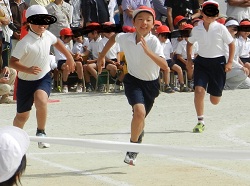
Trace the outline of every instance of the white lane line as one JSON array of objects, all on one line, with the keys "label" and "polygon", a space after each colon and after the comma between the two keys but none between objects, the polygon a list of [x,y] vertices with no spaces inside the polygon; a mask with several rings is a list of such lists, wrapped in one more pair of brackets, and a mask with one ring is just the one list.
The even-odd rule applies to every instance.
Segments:
[{"label": "white lane line", "polygon": [[119,151],[114,151],[108,150],[110,151],[101,151],[85,152],[81,151],[83,152],[41,152],[43,153],[39,152],[35,152],[27,153],[27,155],[32,155],[30,156],[37,155],[64,155],[79,154],[90,154],[94,153],[92,154],[102,153],[100,154],[105,153],[117,152]]},{"label": "white lane line", "polygon": [[245,146],[250,147],[250,143],[247,142],[235,136],[235,132],[239,129],[243,127],[246,127],[250,125],[246,124],[243,124],[241,125],[234,125],[229,127],[225,130],[221,132],[220,133],[220,137],[225,140],[230,141],[234,143],[238,144],[242,146]]},{"label": "white lane line", "polygon": [[250,180],[250,175],[248,174],[241,173],[234,171],[228,170],[224,168],[217,167],[208,165],[203,163],[199,163],[192,161],[182,159],[178,158],[169,158],[169,160],[181,162],[185,164],[193,165],[196,166],[212,170],[217,171],[224,173],[225,173],[232,176],[236,177],[240,178],[238,177],[248,180]]},{"label": "white lane line", "polygon": [[131,186],[131,185],[125,182],[117,181],[108,177],[97,175],[96,173],[88,172],[81,170],[73,168],[59,164],[49,161],[38,158],[31,155],[29,155],[28,158],[41,162],[48,165],[49,166],[62,169],[63,170],[68,171],[72,171],[72,173],[80,174],[83,175],[91,177],[102,182],[108,183],[108,184],[116,186]]}]

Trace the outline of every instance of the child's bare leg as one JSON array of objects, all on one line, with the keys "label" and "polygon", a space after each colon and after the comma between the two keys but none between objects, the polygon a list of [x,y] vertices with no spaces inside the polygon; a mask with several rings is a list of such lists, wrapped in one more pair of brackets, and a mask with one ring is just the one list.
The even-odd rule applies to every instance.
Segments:
[{"label": "child's bare leg", "polygon": [[214,96],[210,95],[210,102],[215,105],[217,105],[220,101],[221,97]]},{"label": "child's bare leg", "polygon": [[[247,61],[244,65],[244,67],[246,67],[250,72],[250,63],[248,62]],[[250,77],[250,75],[247,76]]]},{"label": "child's bare leg", "polygon": [[163,70],[164,80],[165,85],[169,85],[170,79],[170,68],[168,67],[164,72]]},{"label": "child's bare leg", "polygon": [[37,90],[34,95],[34,101],[36,109],[37,124],[37,128],[40,130],[45,130],[45,126],[47,117],[47,108],[48,96],[46,92],[42,90]]},{"label": "child's bare leg", "polygon": [[97,70],[97,65],[94,63],[90,63],[92,64],[88,64],[87,67],[88,72],[96,79],[97,79],[97,73],[96,68]]},{"label": "child's bare leg", "polygon": [[68,65],[67,65],[64,63],[61,68],[63,72],[63,79],[62,77],[64,83],[65,82],[68,80],[69,73],[70,73]]},{"label": "child's bare leg", "polygon": [[23,128],[28,119],[30,115],[30,111],[26,111],[28,112],[18,113],[17,112],[13,122],[13,125],[20,128]]},{"label": "child's bare leg", "polygon": [[173,69],[176,73],[177,71],[178,77],[180,84],[184,84],[183,72],[180,66],[176,65],[173,65],[172,67],[172,71]]},{"label": "child's bare leg", "polygon": [[84,66],[83,64],[83,69],[84,73],[82,74],[84,74],[85,82],[88,83],[90,82],[90,75],[87,69],[87,64],[85,64]]},{"label": "child's bare leg", "polygon": [[110,75],[113,77],[116,77],[117,69],[116,65],[110,64],[109,63],[106,67],[107,70],[110,71]]},{"label": "child's bare leg", "polygon": [[131,124],[131,139],[129,139],[133,142],[137,142],[139,137],[142,132],[144,128],[144,122],[146,114],[145,107],[143,104],[137,104],[133,106],[133,116]]},{"label": "child's bare leg", "polygon": [[204,88],[200,86],[196,86],[194,92],[194,102],[197,115],[198,116],[203,116],[204,114],[204,104],[205,90]]},{"label": "child's bare leg", "polygon": [[82,63],[77,61],[76,64],[76,70],[78,78],[79,79],[83,79],[83,67]]}]

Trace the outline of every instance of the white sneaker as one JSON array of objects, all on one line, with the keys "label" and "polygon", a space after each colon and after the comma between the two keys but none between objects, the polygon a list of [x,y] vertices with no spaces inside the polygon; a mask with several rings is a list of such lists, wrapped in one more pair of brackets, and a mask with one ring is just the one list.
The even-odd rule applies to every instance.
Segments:
[{"label": "white sneaker", "polygon": [[115,93],[119,93],[120,91],[120,85],[115,84],[115,88],[114,89]]},{"label": "white sneaker", "polygon": [[[50,144],[42,142],[38,142],[38,147],[42,149],[45,148],[49,148],[50,146]],[[46,137],[46,134],[41,133],[37,133],[39,134],[36,134],[36,136],[42,137]]]},{"label": "white sneaker", "polygon": [[137,152],[127,152],[125,157],[124,162],[130,165],[131,165],[135,166],[136,158],[138,154]]},{"label": "white sneaker", "polygon": [[64,93],[68,93],[68,86],[63,86],[63,88],[62,92]]},{"label": "white sneaker", "polygon": [[82,85],[77,85],[76,91],[77,93],[81,93],[82,91]]}]

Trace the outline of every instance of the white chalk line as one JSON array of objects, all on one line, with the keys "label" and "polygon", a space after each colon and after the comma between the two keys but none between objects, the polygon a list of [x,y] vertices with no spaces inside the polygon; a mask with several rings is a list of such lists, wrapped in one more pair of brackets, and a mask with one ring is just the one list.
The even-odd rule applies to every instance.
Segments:
[{"label": "white chalk line", "polygon": [[234,125],[229,127],[225,130],[220,133],[220,137],[225,140],[230,141],[239,145],[243,146],[250,147],[250,143],[247,142],[235,136],[235,132],[239,129],[243,127],[249,126],[249,124],[243,124],[241,125]]},{"label": "white chalk line", "polygon": [[107,184],[118,186],[131,186],[131,185],[125,182],[119,181],[114,180],[109,177],[99,175],[95,175],[97,174],[92,172],[86,171],[85,171],[77,169],[67,166],[49,161],[38,158],[31,155],[27,157],[37,161],[41,162],[52,167],[58,168],[62,170],[67,171],[76,172],[74,173],[78,174],[91,177],[102,182],[109,183]]},{"label": "white chalk line", "polygon": [[117,151],[113,151],[109,150],[110,151],[99,151],[85,152],[87,151],[83,152],[84,151],[78,152],[40,152],[36,153],[30,152],[26,154],[28,155],[64,155],[79,154],[95,154],[99,153],[101,154],[106,153],[115,152]]}]

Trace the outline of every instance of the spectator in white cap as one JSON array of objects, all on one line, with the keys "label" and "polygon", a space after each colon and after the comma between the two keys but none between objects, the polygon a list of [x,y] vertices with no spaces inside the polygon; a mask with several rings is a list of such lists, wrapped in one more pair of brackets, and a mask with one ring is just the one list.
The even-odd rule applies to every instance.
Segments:
[{"label": "spectator in white cap", "polygon": [[[225,88],[223,89],[229,90],[233,90],[237,88],[245,89],[249,89],[250,87],[250,78],[248,77],[249,73],[249,72],[248,68],[244,67],[240,62],[240,57],[239,59],[240,51],[241,51],[239,45],[237,38],[236,40],[236,35],[238,31],[239,25],[238,21],[236,19],[229,17],[226,21],[225,25],[234,39],[235,44],[236,48],[232,66],[232,70],[226,74],[226,79]],[[227,59],[228,57],[229,51],[227,45],[225,45],[225,55]]]},{"label": "spectator in white cap", "polygon": [[[36,108],[37,126],[37,131],[36,135],[44,137],[46,136],[45,129],[47,114],[47,104],[51,89],[51,77],[49,73],[51,69],[50,66],[50,58],[49,56],[51,44],[67,57],[66,65],[72,73],[75,68],[75,63],[73,58],[69,51],[65,47],[51,32],[47,31],[48,25],[52,24],[56,22],[56,17],[49,15],[45,7],[38,5],[32,5],[27,9],[26,14],[29,30],[27,35],[21,40],[17,44],[12,53],[10,61],[10,65],[18,71],[19,71],[18,75],[17,98],[17,112],[12,125],[23,128],[29,117],[33,102]],[[39,142],[38,144],[39,148],[45,148],[49,147],[49,144]]]},{"label": "spectator in white cap", "polygon": [[0,186],[10,186],[17,185],[18,181],[20,184],[20,178],[24,171],[25,171],[26,165],[26,155],[25,155],[28,149],[30,142],[29,137],[25,131],[17,127],[11,126],[6,126],[1,128],[0,129]]}]

